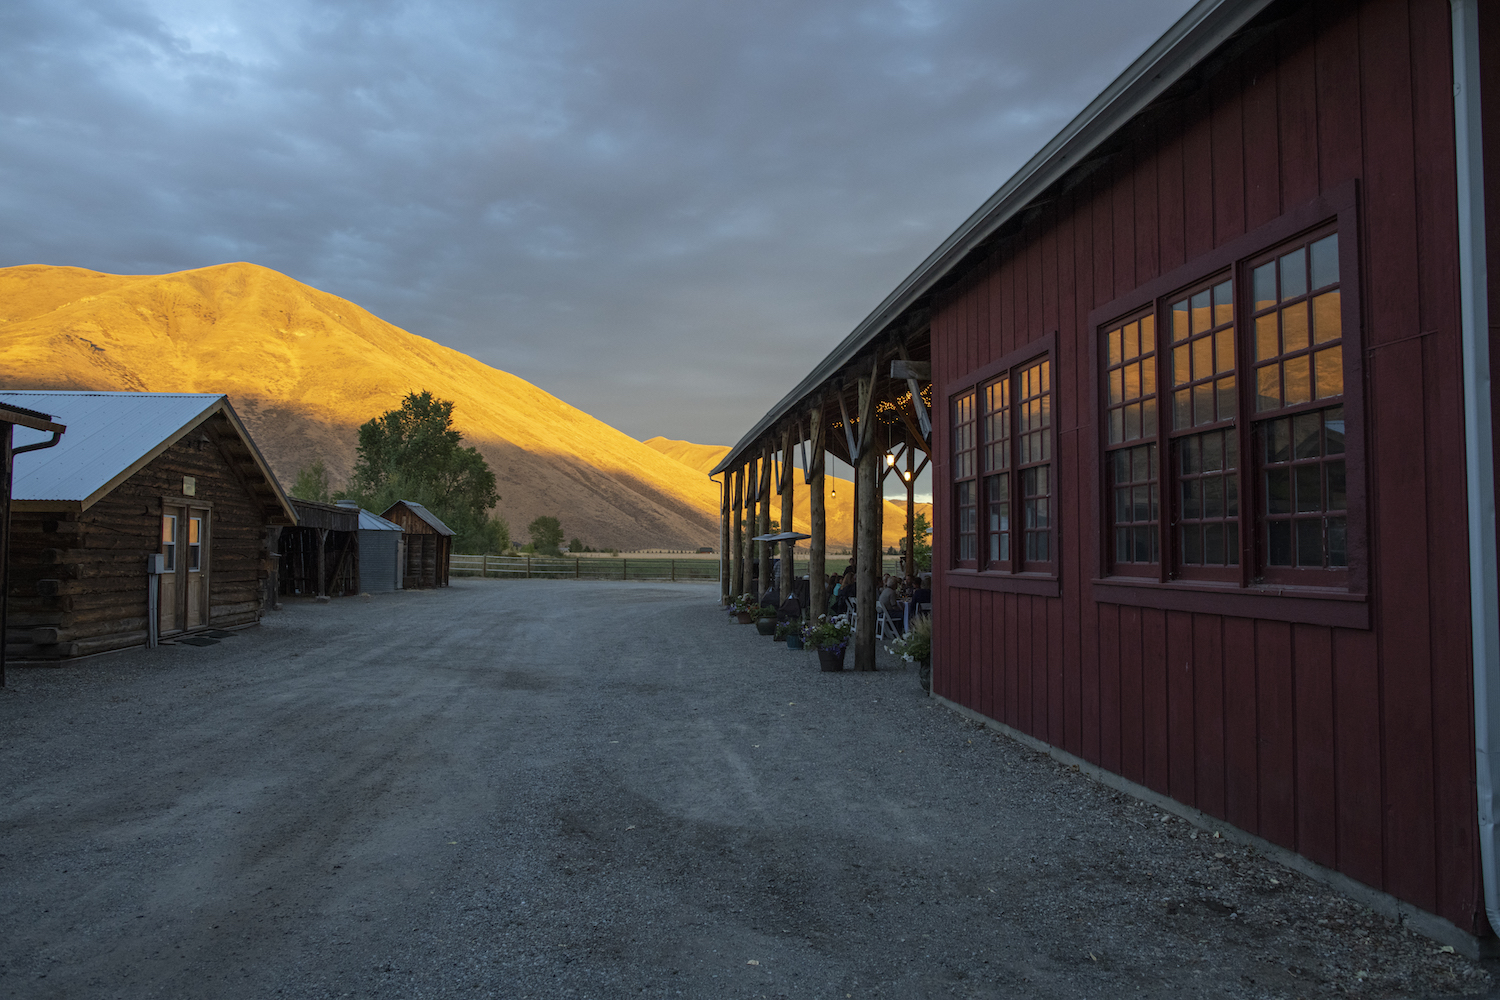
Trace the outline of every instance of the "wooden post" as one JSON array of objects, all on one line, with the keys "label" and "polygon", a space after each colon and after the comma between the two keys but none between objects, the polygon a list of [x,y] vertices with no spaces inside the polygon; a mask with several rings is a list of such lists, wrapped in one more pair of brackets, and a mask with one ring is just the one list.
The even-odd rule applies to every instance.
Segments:
[{"label": "wooden post", "polygon": [[906,513],[904,570],[907,575],[916,574],[914,549],[915,535],[914,496],[914,458],[915,450],[908,439],[906,454]]},{"label": "wooden post", "polygon": [[860,414],[858,433],[860,445],[856,471],[856,600],[858,616],[853,643],[855,655],[854,670],[865,671],[876,670],[876,602],[881,557],[880,546],[880,477],[883,455],[874,445],[873,437],[875,385],[873,379],[860,378],[859,382]]},{"label": "wooden post", "polygon": [[743,554],[743,499],[745,471],[743,467],[734,471],[733,517],[731,551],[730,597],[734,600],[744,593],[743,582],[745,572]]},{"label": "wooden post", "polygon": [[731,473],[726,471],[721,488],[721,523],[719,555],[719,568],[721,588],[721,605],[727,605],[731,597],[731,584],[729,570],[731,530],[730,526],[732,494],[731,489]]},{"label": "wooden post", "polygon": [[526,579],[531,579],[531,558],[529,554],[526,558]]},{"label": "wooden post", "polygon": [[327,533],[327,529],[316,529],[317,535],[317,546],[315,562],[317,577],[316,597],[321,598],[326,596],[326,568],[325,545]]},{"label": "wooden post", "polygon": [[809,542],[810,614],[814,620],[827,610],[826,553],[825,460],[823,408],[820,404],[811,411],[809,428],[810,444],[806,474],[809,491]]},{"label": "wooden post", "polygon": [[[773,446],[768,442],[764,447],[759,488],[759,517],[757,534],[761,535],[770,534],[772,473],[773,469]],[[771,578],[772,558],[772,545],[767,542],[759,542],[756,549],[758,567],[758,588],[757,599],[767,590],[771,588],[774,582]]]},{"label": "wooden post", "polygon": [[[792,444],[793,430],[788,426],[782,434],[782,468],[778,488],[781,494],[781,532],[793,531],[795,466]],[[794,592],[795,577],[793,556],[794,546],[791,541],[780,543],[780,571],[778,583],[779,591],[783,601],[789,599]]]},{"label": "wooden post", "polygon": [[581,558],[575,556],[575,579],[581,578]]},{"label": "wooden post", "polygon": [[759,469],[758,458],[753,458],[749,461],[745,489],[746,521],[746,532],[744,538],[744,580],[740,593],[748,593],[757,598],[756,585],[755,543],[749,540],[758,532],[758,507]]},{"label": "wooden post", "polygon": [[628,580],[628,559],[622,558],[622,580]]}]

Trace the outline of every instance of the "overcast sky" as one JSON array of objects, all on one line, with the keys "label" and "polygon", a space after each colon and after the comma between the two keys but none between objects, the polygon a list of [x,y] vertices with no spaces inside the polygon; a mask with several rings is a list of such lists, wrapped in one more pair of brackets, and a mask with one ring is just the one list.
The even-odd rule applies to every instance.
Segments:
[{"label": "overcast sky", "polygon": [[1187,0],[760,0],[407,1],[4,0],[0,15],[0,264],[67,264],[118,273],[163,273],[236,260],[256,262],[358,303],[391,322],[523,377],[630,434],[732,444],[971,212],[1191,5]]}]

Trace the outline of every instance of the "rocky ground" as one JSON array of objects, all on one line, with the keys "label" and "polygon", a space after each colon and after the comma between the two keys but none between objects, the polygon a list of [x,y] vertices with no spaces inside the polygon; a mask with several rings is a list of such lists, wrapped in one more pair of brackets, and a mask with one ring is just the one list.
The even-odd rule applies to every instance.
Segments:
[{"label": "rocky ground", "polygon": [[718,612],[715,590],[695,585],[460,580],[452,589],[293,606],[217,645],[115,653],[63,668],[13,670],[0,699],[0,995],[12,997],[1039,997],[1425,997],[1487,994],[1489,971],[1297,874],[1106,788],[923,697],[911,669],[889,660],[877,674],[820,674],[813,655],[786,650]]}]

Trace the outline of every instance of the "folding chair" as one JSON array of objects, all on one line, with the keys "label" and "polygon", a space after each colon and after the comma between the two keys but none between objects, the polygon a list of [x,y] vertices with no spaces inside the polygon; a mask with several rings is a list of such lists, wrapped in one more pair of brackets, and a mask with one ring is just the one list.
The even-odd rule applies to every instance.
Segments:
[{"label": "folding chair", "polygon": [[886,608],[882,605],[877,605],[877,639],[897,639],[900,633]]}]

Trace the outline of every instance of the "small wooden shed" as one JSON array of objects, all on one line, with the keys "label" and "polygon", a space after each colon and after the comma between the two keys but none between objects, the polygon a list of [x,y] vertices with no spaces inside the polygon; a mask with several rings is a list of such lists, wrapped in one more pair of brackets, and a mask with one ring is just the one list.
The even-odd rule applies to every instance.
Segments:
[{"label": "small wooden shed", "polygon": [[359,510],[342,506],[289,497],[289,501],[298,517],[298,525],[279,531],[278,550],[279,593],[286,596],[355,596],[361,592],[359,534]]},{"label": "small wooden shed", "polygon": [[[58,446],[19,467],[13,485],[6,617],[10,655],[30,659],[61,659],[147,643],[152,593],[159,595],[158,626],[161,636],[254,623],[262,613],[272,561],[266,543],[272,528],[296,524],[296,514],[226,397],[213,394],[18,392],[0,392],[0,402],[52,413],[69,428]],[[43,432],[27,431],[27,443],[42,440]],[[163,574],[148,572],[159,556]]]},{"label": "small wooden shed", "polygon": [[416,589],[448,586],[453,531],[425,506],[415,501],[401,500],[392,505],[380,516],[402,528],[403,553],[401,557],[403,589]]}]

